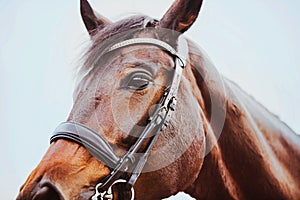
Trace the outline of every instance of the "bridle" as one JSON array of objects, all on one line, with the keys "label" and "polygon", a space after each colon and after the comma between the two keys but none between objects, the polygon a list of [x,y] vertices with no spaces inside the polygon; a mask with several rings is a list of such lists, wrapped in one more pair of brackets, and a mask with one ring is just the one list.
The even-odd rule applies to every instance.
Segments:
[{"label": "bridle", "polygon": [[[50,140],[51,143],[59,139],[64,139],[73,141],[83,146],[95,157],[111,169],[110,174],[95,187],[96,193],[92,196],[91,200],[112,200],[113,198],[112,188],[115,184],[122,183],[126,183],[126,189],[131,192],[131,199],[134,199],[134,185],[141,173],[145,165],[150,154],[151,149],[157,140],[160,132],[166,128],[168,124],[172,114],[175,110],[177,98],[177,94],[183,70],[186,65],[187,51],[186,39],[178,40],[178,52],[168,44],[160,40],[149,38],[136,38],[123,41],[114,45],[107,50],[106,53],[114,51],[121,48],[134,45],[145,44],[154,45],[164,50],[174,58],[175,64],[173,78],[170,86],[166,88],[159,102],[150,116],[147,124],[141,133],[138,139],[122,157],[117,156],[113,151],[112,148],[105,138],[84,125],[74,122],[64,122],[58,126]],[[142,155],[138,153],[142,146],[141,145],[148,141],[148,144]],[[128,179],[119,179],[125,173],[130,175]]]},{"label": "bridle", "polygon": [[[175,60],[175,67],[172,81],[170,86],[164,92],[159,102],[149,118],[146,126],[135,143],[121,158],[114,153],[109,143],[105,139],[105,138],[84,125],[74,122],[64,122],[58,126],[50,140],[50,143],[59,139],[66,139],[77,143],[85,147],[92,155],[105,164],[111,169],[111,173],[95,187],[96,192],[94,196],[92,196],[92,200],[113,200],[112,186],[121,182],[126,184],[126,188],[131,191],[131,199],[134,199],[134,191],[133,186],[140,175],[148,159],[151,150],[162,130],[166,128],[175,109],[177,99],[177,94],[183,70],[186,65],[186,59],[168,44],[160,40],[149,38],[134,38],[118,43],[109,48],[106,53],[111,52],[124,47],[133,45],[144,44],[154,45],[159,47],[169,53]],[[150,141],[142,154],[137,153],[140,149],[143,143],[147,141],[150,137]],[[127,180],[119,179],[123,173],[130,173],[131,175]],[[179,42],[178,49],[187,54],[187,47],[183,49]],[[186,40],[177,40],[180,41],[184,41],[186,46]]]}]

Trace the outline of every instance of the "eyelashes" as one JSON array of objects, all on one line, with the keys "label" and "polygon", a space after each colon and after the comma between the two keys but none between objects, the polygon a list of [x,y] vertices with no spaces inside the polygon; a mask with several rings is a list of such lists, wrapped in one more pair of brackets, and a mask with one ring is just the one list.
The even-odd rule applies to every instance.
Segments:
[{"label": "eyelashes", "polygon": [[120,84],[121,89],[139,90],[143,90],[151,86],[153,83],[154,82],[153,79],[152,75],[146,72],[135,72],[131,74],[130,74],[121,81],[121,86]]}]

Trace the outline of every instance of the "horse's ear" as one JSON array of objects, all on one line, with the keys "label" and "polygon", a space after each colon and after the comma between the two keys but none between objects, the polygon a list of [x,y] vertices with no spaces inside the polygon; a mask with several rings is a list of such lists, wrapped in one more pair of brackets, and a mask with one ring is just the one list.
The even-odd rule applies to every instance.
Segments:
[{"label": "horse's ear", "polygon": [[87,0],[80,0],[80,10],[83,21],[90,35],[93,36],[96,32],[96,30],[98,30],[104,27],[108,24],[110,23],[107,19],[94,12]]},{"label": "horse's ear", "polygon": [[160,27],[170,29],[182,33],[189,29],[196,19],[199,13],[202,4],[202,0],[176,0],[166,13],[162,18],[160,21]]}]

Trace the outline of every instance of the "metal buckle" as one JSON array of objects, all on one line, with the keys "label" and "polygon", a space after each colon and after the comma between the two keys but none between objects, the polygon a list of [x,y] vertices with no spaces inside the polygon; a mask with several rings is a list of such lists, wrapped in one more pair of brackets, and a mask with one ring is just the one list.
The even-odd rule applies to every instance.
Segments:
[{"label": "metal buckle", "polygon": [[[100,192],[99,193],[98,188],[103,184],[101,183],[97,184],[95,188],[96,192],[92,197],[91,200],[112,200],[114,199],[113,195],[112,188],[115,184],[122,183],[127,183],[127,181],[123,179],[119,179],[112,183],[112,185],[106,190],[108,191]],[[131,187],[131,200],[134,200],[135,192],[134,193],[134,189],[135,188]]]}]

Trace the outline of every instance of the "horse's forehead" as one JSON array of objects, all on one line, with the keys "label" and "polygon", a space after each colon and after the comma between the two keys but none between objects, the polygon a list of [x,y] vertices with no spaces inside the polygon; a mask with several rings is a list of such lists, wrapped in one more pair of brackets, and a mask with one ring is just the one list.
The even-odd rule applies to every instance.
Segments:
[{"label": "horse's forehead", "polygon": [[[153,64],[157,64],[160,66],[168,67],[169,66],[173,66],[173,60],[171,56],[167,53],[161,49],[153,45],[134,45],[127,48],[121,50],[121,54],[120,54],[122,58],[118,62],[132,64],[136,63],[138,67],[142,63],[146,64],[149,63],[150,65]],[[124,67],[122,66],[124,65],[119,65],[120,68]],[[136,67],[133,64],[132,67]]]}]

